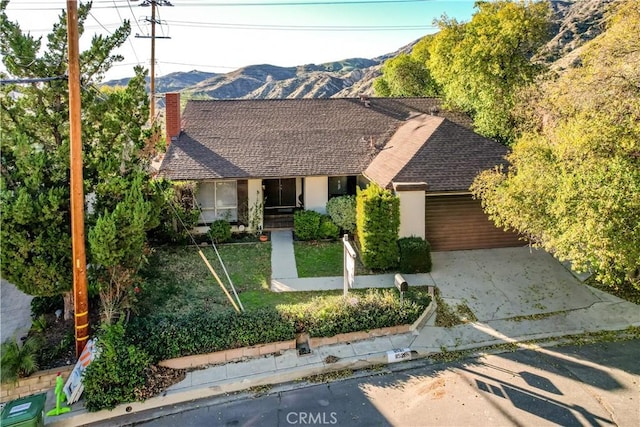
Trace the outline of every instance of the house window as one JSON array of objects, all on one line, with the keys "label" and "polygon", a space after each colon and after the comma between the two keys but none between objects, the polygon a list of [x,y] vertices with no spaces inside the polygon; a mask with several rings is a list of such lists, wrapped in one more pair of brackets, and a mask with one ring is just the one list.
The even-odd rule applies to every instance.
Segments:
[{"label": "house window", "polygon": [[199,183],[198,188],[197,199],[202,212],[199,219],[199,223],[209,224],[218,219],[223,219],[232,222],[237,221],[237,181],[217,181],[215,182],[205,182]]},{"label": "house window", "polygon": [[335,176],[333,177],[328,177],[328,186],[329,198],[337,197],[345,195],[356,195],[356,176]]}]

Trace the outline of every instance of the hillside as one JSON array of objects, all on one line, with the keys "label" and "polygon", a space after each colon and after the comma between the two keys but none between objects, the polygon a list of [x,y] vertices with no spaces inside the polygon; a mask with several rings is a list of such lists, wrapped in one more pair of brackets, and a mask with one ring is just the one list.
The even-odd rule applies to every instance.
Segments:
[{"label": "hillside", "polygon": [[[355,97],[360,94],[373,95],[373,82],[380,74],[382,65],[386,60],[403,52],[410,52],[415,42],[393,52],[373,59],[353,58],[321,64],[310,64],[293,67],[283,67],[267,64],[247,66],[225,74],[208,73],[197,71],[174,73],[156,79],[156,92],[182,91],[187,97],[203,97],[217,99],[325,98],[332,97]],[[563,69],[575,63],[580,47],[603,31],[603,22],[607,6],[617,0],[550,0],[554,15],[551,29],[553,37],[537,56],[537,60],[545,63],[556,69]],[[105,82],[110,86],[126,84],[127,79]]]},{"label": "hillside", "polygon": [[581,47],[587,42],[599,35],[604,29],[604,24],[607,8],[617,0],[574,0],[570,1],[551,1],[552,8],[555,16],[552,29],[554,36],[538,54],[538,59],[550,65],[555,69],[563,69],[571,66],[577,60]]}]

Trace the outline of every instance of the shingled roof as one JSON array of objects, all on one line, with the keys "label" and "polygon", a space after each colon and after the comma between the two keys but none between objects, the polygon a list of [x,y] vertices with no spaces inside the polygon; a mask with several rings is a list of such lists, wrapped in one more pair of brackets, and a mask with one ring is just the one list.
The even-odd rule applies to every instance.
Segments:
[{"label": "shingled roof", "polygon": [[176,180],[259,178],[334,175],[356,175],[362,173],[403,123],[415,115],[440,114],[469,127],[471,122],[463,115],[439,111],[440,100],[431,98],[405,98],[333,99],[226,100],[189,100],[182,116],[182,133],[170,143],[160,170],[161,175]]},{"label": "shingled roof", "polygon": [[391,188],[393,183],[427,182],[427,192],[467,191],[478,173],[483,170],[492,168],[499,164],[506,164],[504,157],[507,153],[507,147],[492,140],[481,136],[468,129],[445,118],[422,114],[409,119],[402,125],[363,173],[366,177],[384,187]]}]

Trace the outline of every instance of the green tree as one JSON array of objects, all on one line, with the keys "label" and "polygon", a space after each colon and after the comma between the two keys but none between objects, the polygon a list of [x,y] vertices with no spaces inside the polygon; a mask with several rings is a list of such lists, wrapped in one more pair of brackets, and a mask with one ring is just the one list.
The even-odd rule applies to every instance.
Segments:
[{"label": "green tree", "polygon": [[498,225],[514,229],[525,234],[537,245],[553,253],[557,258],[571,260],[577,269],[594,271],[600,281],[612,286],[623,286],[630,283],[640,290],[640,68],[636,66],[640,61],[640,9],[634,0],[627,0],[610,20],[608,29],[584,47],[581,66],[567,71],[558,78],[541,81],[537,96],[530,98],[527,108],[529,122],[509,156],[510,166],[506,174],[496,171],[485,172],[476,179],[472,189],[475,195],[481,198],[484,208]]},{"label": "green tree", "polygon": [[112,211],[106,211],[98,217],[94,227],[90,230],[88,238],[96,277],[102,306],[102,315],[103,323],[110,324],[131,308],[135,299],[136,287],[139,281],[138,272],[146,260],[146,229],[152,210],[152,203],[145,200],[142,191],[142,182],[143,176],[139,175],[134,180],[124,200],[118,203]]},{"label": "green tree", "polygon": [[[18,23],[10,22],[5,13],[8,1],[0,1],[0,51],[7,73],[3,78],[26,79],[61,78],[37,84],[5,84],[0,87],[1,153],[0,197],[2,202],[1,248],[0,253],[2,275],[26,293],[39,296],[50,296],[63,293],[65,297],[65,317],[70,317],[72,309],[72,276],[69,201],[69,129],[68,116],[67,51],[66,14],[62,14],[43,44],[43,39],[22,32]],[[128,191],[131,175],[136,176],[146,165],[145,142],[151,131],[142,130],[148,114],[148,103],[145,91],[145,71],[141,68],[135,68],[135,76],[126,87],[115,90],[97,90],[97,84],[114,62],[122,60],[121,56],[111,53],[125,42],[130,32],[130,25],[126,22],[109,36],[94,36],[88,49],[80,53],[83,155],[85,194],[95,194],[94,208],[98,214],[106,210],[112,210]],[[80,35],[91,7],[91,3],[80,5],[78,11]],[[92,220],[90,216],[86,222],[90,227]]]},{"label": "green tree", "polygon": [[475,129],[481,134],[505,142],[511,142],[514,136],[514,122],[511,112],[514,105],[514,95],[523,86],[531,82],[542,70],[542,66],[531,61],[532,56],[549,39],[549,10],[547,2],[525,0],[517,2],[504,0],[490,2],[482,1],[476,3],[477,10],[469,23],[462,23],[444,16],[437,23],[440,28],[430,45],[427,66],[436,82],[440,85],[446,102],[451,106],[467,112],[473,117]]},{"label": "green tree", "polygon": [[381,69],[382,75],[374,81],[374,89],[377,96],[392,97],[403,97],[422,96],[431,97],[440,95],[440,88],[433,78],[426,64],[429,58],[429,53],[428,48],[432,40],[432,36],[426,36],[417,43],[412,50],[411,54],[402,53],[399,55],[386,61]]}]

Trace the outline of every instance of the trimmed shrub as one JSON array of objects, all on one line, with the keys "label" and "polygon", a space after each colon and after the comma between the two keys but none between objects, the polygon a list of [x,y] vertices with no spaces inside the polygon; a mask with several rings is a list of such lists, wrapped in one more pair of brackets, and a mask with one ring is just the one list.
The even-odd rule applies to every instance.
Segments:
[{"label": "trimmed shrub", "polygon": [[342,230],[351,234],[355,233],[356,229],[356,196],[341,196],[339,197],[335,197],[329,200],[326,205],[327,214],[331,217],[332,221]]},{"label": "trimmed shrub", "polygon": [[320,213],[310,210],[303,210],[294,212],[294,230],[296,237],[300,240],[317,240],[321,237],[319,233],[322,216]]},{"label": "trimmed shrub", "polygon": [[319,230],[318,234],[319,234],[320,238],[326,239],[330,239],[334,240],[338,238],[340,231],[339,227],[335,224],[329,216],[323,215],[321,219]]},{"label": "trimmed shrub", "polygon": [[125,331],[122,321],[111,325],[103,324],[97,343],[99,353],[95,360],[88,365],[83,377],[85,406],[88,411],[97,411],[103,409],[111,409],[121,403],[139,401],[141,396],[140,391],[146,382],[146,373],[151,364],[151,359],[147,353],[125,340]]},{"label": "trimmed shrub", "polygon": [[158,315],[143,319],[135,319],[129,329],[132,341],[143,343],[144,348],[156,361],[195,354],[202,354],[229,349],[293,339],[296,335],[292,320],[282,317],[274,308],[266,307],[261,309],[238,313],[232,310],[222,311],[201,310],[192,312],[187,315]]},{"label": "trimmed shrub", "polygon": [[328,337],[338,334],[413,323],[422,313],[430,301],[427,288],[410,288],[404,303],[400,304],[400,298],[396,289],[369,289],[363,293],[350,293],[348,297],[340,296],[317,298],[306,304],[286,305],[281,305],[277,307],[284,316],[289,318],[295,323],[297,332],[307,331],[312,337]]},{"label": "trimmed shrub", "polygon": [[357,190],[356,205],[357,234],[362,262],[367,268],[383,270],[389,269],[398,265],[399,251],[397,244],[400,221],[399,198],[389,191],[375,184],[371,184],[364,190]]},{"label": "trimmed shrub", "polygon": [[401,273],[425,273],[431,271],[432,264],[430,250],[430,244],[425,240],[419,237],[412,236],[399,239],[398,242],[400,256],[399,269]]},{"label": "trimmed shrub", "polygon": [[210,226],[209,234],[215,243],[223,243],[231,240],[231,225],[227,220],[220,219],[213,222]]}]

